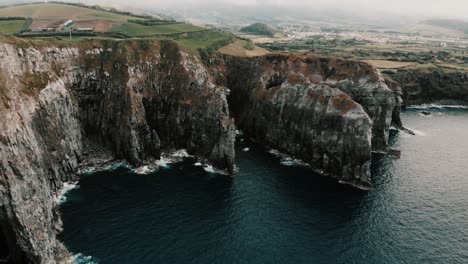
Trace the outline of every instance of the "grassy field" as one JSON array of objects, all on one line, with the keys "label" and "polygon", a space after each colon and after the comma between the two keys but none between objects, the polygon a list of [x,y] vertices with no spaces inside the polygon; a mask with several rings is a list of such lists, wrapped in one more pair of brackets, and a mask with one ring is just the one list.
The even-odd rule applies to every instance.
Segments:
[{"label": "grassy field", "polygon": [[30,17],[34,19],[63,19],[82,20],[101,19],[115,21],[125,22],[129,19],[137,19],[134,17],[128,16],[97,10],[87,8],[68,5],[51,3],[46,3],[42,4],[34,4],[19,6],[0,8],[0,17],[9,17],[13,16]]},{"label": "grassy field", "polygon": [[25,20],[11,20],[9,21],[0,21],[0,34],[9,35],[13,34],[22,30],[24,25],[28,22]]},{"label": "grassy field", "polygon": [[[56,24],[60,25],[69,19],[75,21],[74,26],[79,27],[95,27],[96,36],[92,37],[87,36],[81,37],[74,36],[72,40],[68,40],[67,36],[33,36],[37,40],[60,40],[66,42],[74,42],[89,38],[152,38],[156,39],[169,37],[175,40],[188,49],[195,51],[202,49],[206,52],[210,53],[228,45],[227,53],[231,52],[231,54],[238,53],[247,56],[265,52],[265,50],[254,47],[246,53],[245,43],[237,42],[237,45],[230,45],[239,39],[231,33],[208,29],[189,24],[176,22],[167,24],[155,25],[147,25],[128,21],[142,18],[124,15],[83,7],[62,4],[50,3],[45,3],[41,4],[32,4],[19,6],[0,8],[0,17],[10,17],[14,16],[23,17],[31,17],[32,19],[29,29],[33,31],[40,31],[45,28],[50,27]],[[19,32],[25,27],[26,20],[20,21],[0,21],[0,33],[7,35]]]},{"label": "grassy field", "polygon": [[147,37],[161,35],[168,35],[172,34],[193,32],[206,30],[203,28],[188,24],[173,24],[163,25],[147,26],[134,23],[128,22],[121,25],[113,27],[109,32],[111,33],[115,33],[124,35],[128,37]]},{"label": "grassy field", "polygon": [[213,51],[218,49],[235,41],[236,37],[230,33],[210,30],[209,31],[199,32],[191,34],[189,36],[177,39],[177,41],[186,47],[192,50],[211,48]]},{"label": "grassy field", "polygon": [[401,62],[382,60],[362,60],[378,68],[387,69],[393,69],[404,68],[410,66],[416,65],[416,63],[412,62]]},{"label": "grassy field", "polygon": [[229,55],[246,57],[261,56],[270,53],[268,50],[255,46],[252,50],[246,49],[247,41],[239,39],[236,42],[229,45],[225,46],[218,50],[222,53]]}]

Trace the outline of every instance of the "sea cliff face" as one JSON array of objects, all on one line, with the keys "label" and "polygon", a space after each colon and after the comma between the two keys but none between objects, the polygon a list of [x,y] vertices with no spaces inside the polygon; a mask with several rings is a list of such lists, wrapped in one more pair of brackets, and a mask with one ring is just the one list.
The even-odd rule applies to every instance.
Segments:
[{"label": "sea cliff face", "polygon": [[260,142],[301,159],[310,165],[316,171],[363,189],[371,188],[370,164],[372,151],[385,153],[388,149],[388,133],[392,120],[392,113],[400,105],[399,94],[388,87],[385,81],[376,69],[365,63],[329,58],[310,56],[270,55],[256,58],[238,58],[232,57],[212,58],[207,61],[214,69],[213,74],[220,83],[231,89],[229,104],[240,128]]},{"label": "sea cliff face", "polygon": [[93,145],[95,149],[107,149],[117,158],[125,159],[135,166],[159,157],[162,150],[185,148],[191,153],[207,160],[220,169],[233,171],[235,133],[234,120],[230,117],[227,102],[227,89],[212,83],[208,74],[198,58],[182,50],[173,42],[135,42],[129,43],[107,42],[92,42],[77,46],[61,47],[42,45],[15,40],[21,43],[0,43],[0,214],[1,234],[0,238],[7,248],[2,254],[19,263],[64,263],[69,257],[67,251],[55,236],[62,226],[55,202],[57,193],[64,183],[74,179],[78,164],[83,159],[84,145]]},{"label": "sea cliff face", "polygon": [[309,56],[274,55],[254,58],[243,58],[215,55],[203,59],[169,41],[87,41],[76,44],[59,45],[46,42],[29,42],[16,39],[6,39],[0,43],[0,242],[6,245],[0,254],[20,263],[64,263],[69,259],[69,253],[55,237],[62,227],[55,200],[64,183],[75,179],[77,167],[86,160],[90,152],[104,150],[116,158],[123,159],[135,166],[158,159],[162,151],[185,148],[190,153],[213,164],[216,168],[234,173],[235,118],[238,126],[257,141],[302,159],[317,171],[360,188],[371,187],[370,163],[372,151],[385,152],[388,146],[388,128],[399,112],[400,94],[397,86],[389,88],[377,70],[364,63]]},{"label": "sea cliff face", "polygon": [[411,69],[399,70],[396,72],[391,74],[390,77],[402,87],[404,106],[424,104],[431,104],[435,103],[449,105],[464,104],[464,105],[468,104],[468,72],[464,71],[447,70],[443,70],[432,68],[427,69]]}]

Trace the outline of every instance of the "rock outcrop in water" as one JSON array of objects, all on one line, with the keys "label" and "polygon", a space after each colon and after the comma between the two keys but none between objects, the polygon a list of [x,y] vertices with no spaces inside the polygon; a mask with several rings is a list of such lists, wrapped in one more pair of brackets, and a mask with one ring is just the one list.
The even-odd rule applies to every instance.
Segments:
[{"label": "rock outcrop in water", "polygon": [[203,59],[183,50],[173,42],[127,41],[91,41],[60,46],[46,42],[27,42],[15,39],[6,39],[0,45],[0,245],[5,244],[7,249],[0,252],[0,258],[4,256],[21,263],[62,263],[67,261],[69,253],[55,237],[62,227],[54,199],[64,183],[75,179],[76,169],[90,151],[88,146],[109,151],[114,157],[124,159],[136,166],[158,158],[163,150],[186,148],[190,153],[207,160],[217,168],[233,172],[234,165],[235,117],[240,128],[259,141],[304,160],[321,173],[361,188],[371,187],[370,165],[371,151],[386,152],[388,145],[388,128],[399,112],[399,92],[396,86],[390,89],[377,71],[365,63],[317,57],[276,55],[254,58],[242,58],[215,56]]}]

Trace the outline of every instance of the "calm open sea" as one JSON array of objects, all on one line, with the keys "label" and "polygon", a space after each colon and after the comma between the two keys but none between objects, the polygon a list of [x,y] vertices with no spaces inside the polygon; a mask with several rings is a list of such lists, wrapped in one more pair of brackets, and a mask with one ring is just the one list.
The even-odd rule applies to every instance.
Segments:
[{"label": "calm open sea", "polygon": [[[61,207],[64,231],[60,238],[72,252],[77,253],[76,262],[123,263],[366,263],[432,263],[457,264],[468,263],[468,110],[433,108],[430,117],[421,116],[418,109],[407,111],[402,117],[405,125],[417,131],[416,137],[392,130],[392,145],[402,151],[401,158],[375,157],[373,164],[374,189],[369,192],[359,192],[312,173],[305,168],[280,165],[280,160],[259,146],[238,142],[237,161],[240,171],[234,178],[211,174],[193,165],[194,160],[187,160],[149,175],[136,175],[123,168],[81,177],[80,188],[67,193],[67,201]],[[249,146],[250,152],[241,151]]]}]

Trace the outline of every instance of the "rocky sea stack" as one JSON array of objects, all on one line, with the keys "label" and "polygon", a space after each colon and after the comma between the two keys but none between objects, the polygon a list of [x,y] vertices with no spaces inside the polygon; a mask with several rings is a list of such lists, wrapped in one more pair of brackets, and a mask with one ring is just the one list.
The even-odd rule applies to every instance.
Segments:
[{"label": "rocky sea stack", "polygon": [[43,41],[30,42],[12,38],[2,38],[0,45],[0,237],[1,254],[19,263],[62,263],[68,261],[69,253],[55,237],[62,227],[55,199],[63,184],[76,179],[77,168],[95,151],[105,151],[136,166],[159,159],[161,152],[182,148],[220,169],[232,174],[235,166],[235,134],[236,126],[258,142],[279,150],[306,162],[316,171],[362,189],[369,189],[371,185],[370,165],[372,152],[388,152],[388,134],[391,123],[401,124],[398,117],[402,101],[399,86],[386,81],[374,67],[362,62],[312,56],[270,55],[262,57],[242,58],[214,54],[201,56],[185,50],[173,41],[151,41],[143,40],[121,41],[90,40],[72,44],[60,44]]}]

